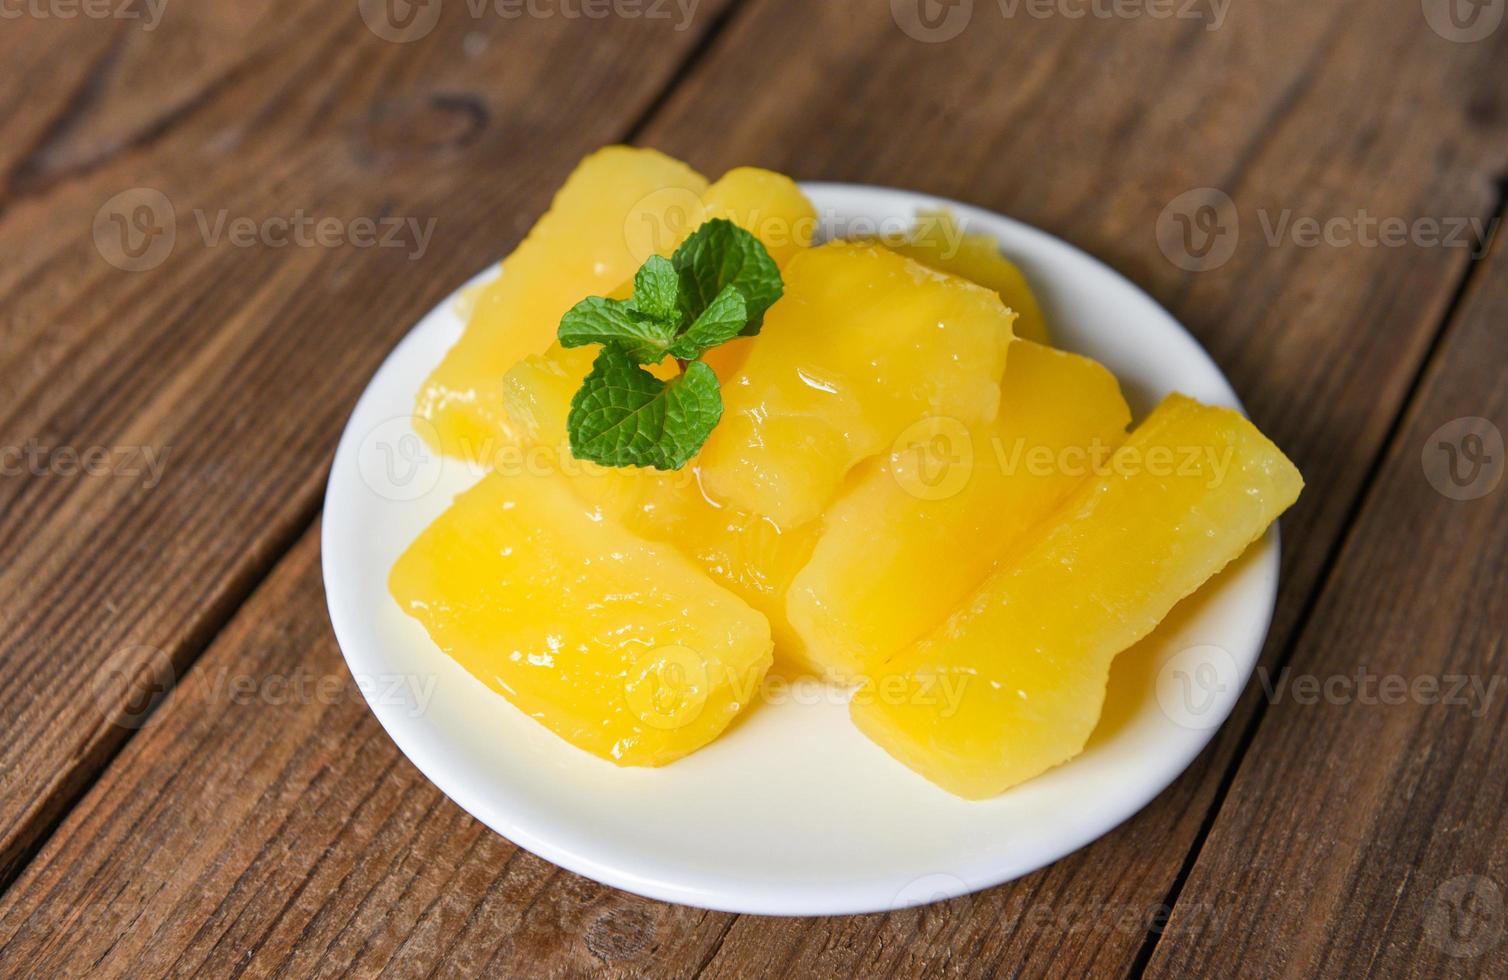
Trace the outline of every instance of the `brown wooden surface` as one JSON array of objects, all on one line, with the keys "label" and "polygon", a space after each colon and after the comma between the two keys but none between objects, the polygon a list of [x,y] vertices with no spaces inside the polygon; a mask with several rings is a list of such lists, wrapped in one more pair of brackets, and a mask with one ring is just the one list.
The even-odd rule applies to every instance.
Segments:
[{"label": "brown wooden surface", "polygon": [[[1153,973],[1178,978],[1192,970],[1350,976],[1366,973],[1436,975],[1466,971],[1485,956],[1499,974],[1506,962],[1501,890],[1508,873],[1505,808],[1508,803],[1508,548],[1508,493],[1497,491],[1474,501],[1448,498],[1428,479],[1420,460],[1441,454],[1439,429],[1465,417],[1508,418],[1508,252],[1501,239],[1478,275],[1387,455],[1293,658],[1294,670],[1331,686],[1316,699],[1294,687],[1275,697],[1183,889],[1166,940],[1155,949]],[[1220,907],[1232,922],[1261,922],[1263,930],[1216,937],[1178,928],[1184,908]],[[1398,683],[1384,691],[1383,677],[1441,682],[1406,697]],[[1357,678],[1362,669],[1375,679],[1371,691],[1333,678]],[[1451,677],[1481,684],[1473,691]]]},{"label": "brown wooden surface", "polygon": [[[416,317],[517,241],[579,155],[624,136],[693,48],[717,6],[707,3],[695,28],[680,33],[645,21],[609,20],[579,32],[564,20],[445,19],[421,42],[393,44],[364,29],[355,5],[291,2],[197,5],[182,18],[172,6],[152,33],[114,21],[14,20],[3,26],[34,59],[37,74],[18,85],[3,145],[30,147],[10,166],[0,236],[5,314],[0,446],[151,448],[162,465],[160,486],[134,479],[43,473],[0,482],[0,591],[7,604],[0,634],[5,739],[0,740],[0,877],[10,870],[130,733],[119,721],[169,673],[184,669],[311,519],[318,505],[332,446],[363,382]],[[435,223],[428,250],[379,248],[238,247],[200,232],[223,210],[229,218],[291,217],[298,211],[337,218],[393,216]],[[119,193],[140,185],[162,191],[178,220],[174,252],[156,268],[126,273],[104,262],[91,233],[97,212]],[[46,123],[37,119],[21,92],[73,90]]]},{"label": "brown wooden surface", "polygon": [[[1232,3],[1217,31],[1191,20],[1004,17],[983,1],[957,39],[924,44],[901,33],[885,2],[702,1],[687,31],[645,20],[473,17],[453,2],[423,40],[390,44],[364,29],[355,3],[170,4],[152,33],[125,22],[26,18],[0,23],[0,297],[0,445],[157,447],[162,481],[49,474],[0,478],[0,884],[0,973],[492,972],[836,975],[875,971],[1034,974],[1493,972],[1508,948],[1440,938],[1441,914],[1478,910],[1508,884],[1501,704],[1475,719],[1447,706],[1305,705],[1266,697],[1258,682],[1190,772],[1123,828],[1040,873],[970,898],[894,915],[815,920],[738,917],[654,903],[584,881],[517,850],[448,803],[395,750],[351,687],[325,619],[314,519],[330,453],[350,405],[383,354],[422,311],[516,241],[580,153],[630,136],[713,172],[742,163],[936,192],[1016,215],[1097,253],[1164,301],[1207,345],[1260,423],[1304,469],[1310,488],[1285,523],[1284,590],[1263,665],[1273,672],[1503,675],[1504,488],[1472,503],[1439,497],[1419,468],[1425,438],[1450,419],[1478,414],[1506,429],[1503,258],[1472,264],[1469,248],[1271,245],[1262,216],[1494,218],[1508,161],[1508,26],[1478,43],[1453,43],[1430,30],[1418,4]],[[322,215],[435,218],[427,251],[207,247],[192,212],[284,216],[299,208]],[[137,185],[162,189],[176,210],[178,241],[169,259],[142,273],[103,262],[90,229],[106,200]],[[1179,194],[1219,187],[1236,201],[1242,232],[1229,263],[1185,273],[1158,250],[1157,216]],[[280,698],[237,696],[234,678],[281,692]]]}]

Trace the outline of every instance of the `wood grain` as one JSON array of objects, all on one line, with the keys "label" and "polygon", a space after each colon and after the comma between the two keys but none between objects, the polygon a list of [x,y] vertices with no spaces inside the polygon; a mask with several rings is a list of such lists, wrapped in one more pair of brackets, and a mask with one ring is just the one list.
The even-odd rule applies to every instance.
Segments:
[{"label": "wood grain", "polygon": [[[1269,976],[1500,976],[1508,957],[1508,770],[1502,763],[1508,748],[1508,553],[1508,485],[1504,485],[1501,439],[1508,426],[1508,256],[1500,238],[1493,257],[1484,264],[1391,449],[1286,674],[1269,678],[1269,708],[1174,911],[1171,934],[1157,945],[1150,974],[1177,978],[1195,969],[1216,975]],[[1225,934],[1214,936],[1177,928],[1185,906],[1220,908]],[[1497,431],[1498,442],[1475,449],[1464,434]],[[1462,429],[1469,418],[1486,419],[1492,429]],[[1450,451],[1457,454],[1455,478],[1447,469]]]},{"label": "wood grain", "polygon": [[[1309,482],[1304,498],[1284,520],[1283,589],[1263,663],[1281,661],[1414,376],[1470,263],[1470,248],[1301,247],[1288,238],[1271,245],[1262,221],[1296,216],[1459,217],[1490,221],[1498,210],[1493,178],[1508,167],[1504,116],[1508,79],[1488,66],[1503,56],[1506,34],[1474,46],[1448,43],[1427,28],[1416,6],[1281,2],[1232,5],[1221,29],[1183,21],[1007,18],[981,3],[964,33],[945,43],[895,42],[895,27],[882,5],[826,4],[801,19],[779,4],[760,4],[720,38],[706,68],[678,90],[645,136],[709,169],[748,159],[805,176],[912,186],[1002,211],[1073,241],[1131,275],[1192,329],[1231,378],[1255,420],[1296,460]],[[709,975],[786,974],[818,976],[890,970],[1024,975],[1122,975],[1134,965],[1150,930],[1124,927],[1126,919],[1156,923],[1260,701],[1254,688],[1197,763],[1150,807],[1105,839],[1027,879],[948,906],[902,915],[809,921],[740,918],[709,965]],[[1191,274],[1170,263],[1154,239],[1160,211],[1180,195],[1200,186],[1221,189],[1235,201],[1241,222],[1236,251],[1224,266]],[[1215,936],[1221,908],[1190,907],[1176,928]],[[731,121],[711,146],[704,135],[716,120]]]},{"label": "wood grain", "polygon": [[[720,7],[706,2],[684,32],[663,21],[613,19],[582,26],[562,18],[476,18],[456,3],[425,38],[394,44],[365,29],[356,4],[272,1],[170,6],[149,35],[106,21],[19,21],[30,92],[73,94],[29,101],[7,88],[2,146],[16,147],[0,208],[0,287],[5,313],[0,360],[0,437],[8,472],[0,487],[0,732],[0,882],[125,738],[164,674],[183,669],[314,515],[333,443],[357,393],[386,351],[420,314],[519,238],[580,154],[624,136],[629,121],[648,107]],[[219,220],[295,219],[300,215],[346,222],[389,218],[415,222],[391,247],[280,247],[274,237],[243,248],[213,230]],[[143,186],[161,193],[151,228],[176,232],[170,252],[154,268],[122,272],[92,230],[116,194]],[[78,456],[93,450],[97,473],[81,475]]]},{"label": "wood grain", "polygon": [[[404,325],[523,229],[572,157],[650,104],[640,73],[667,80],[671,68],[622,25],[591,30],[593,71],[547,87],[587,33],[511,22],[476,59],[458,58],[458,28],[393,51],[343,52],[346,40],[298,5],[280,45],[226,65],[210,97],[186,100],[159,135],[145,116],[113,137],[87,135],[109,115],[79,114],[81,129],[21,169],[26,194],[0,216],[0,242],[38,241],[0,275],[9,310],[0,376],[27,379],[5,402],[3,432],[186,447],[176,489],[127,492],[109,481],[0,483],[0,585],[17,598],[0,621],[0,684],[35,684],[35,702],[0,716],[19,744],[0,748],[11,855],[19,855],[117,746],[153,684],[186,675],[0,901],[0,960],[7,972],[380,971],[698,974],[792,973],[1123,974],[1134,967],[1151,925],[1196,965],[1227,920],[1192,878],[1165,930],[1160,913],[1260,705],[1256,689],[1194,768],[1134,821],[1078,854],[1015,884],[920,911],[819,921],[736,918],[648,902],[585,882],[520,853],[457,811],[407,765],[358,703],[232,701],[214,677],[345,677],[330,640],[308,534],[191,670],[188,662],[312,513],[328,453],[352,395]],[[1467,249],[1272,246],[1262,216],[1490,217],[1504,163],[1504,33],[1472,46],[1431,34],[1413,4],[1359,8],[1340,2],[1234,4],[1218,31],[1192,21],[1002,18],[986,3],[957,39],[928,45],[901,34],[884,3],[749,0],[650,119],[643,137],[710,172],[744,162],[778,167],[798,175],[917,187],[1011,213],[1091,249],[1147,287],[1195,331],[1236,383],[1258,423],[1301,463],[1310,491],[1285,526],[1285,588],[1265,663],[1282,661],[1468,264]],[[260,214],[278,205],[440,216],[447,233],[420,263],[389,256],[188,253],[135,278],[101,265],[77,233],[121,182],[173,182],[177,200]],[[1243,221],[1235,256],[1215,270],[1189,274],[1165,259],[1154,239],[1159,212],[1184,191],[1208,185],[1231,195]],[[440,135],[417,156],[391,135],[417,128]],[[92,677],[136,679],[99,700]],[[49,230],[59,212],[76,216],[68,233]]]}]

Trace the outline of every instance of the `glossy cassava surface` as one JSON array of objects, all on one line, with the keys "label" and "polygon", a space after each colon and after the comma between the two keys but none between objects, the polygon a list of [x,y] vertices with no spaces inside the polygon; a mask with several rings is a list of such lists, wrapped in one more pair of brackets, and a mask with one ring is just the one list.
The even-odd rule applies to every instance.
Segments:
[{"label": "glossy cassava surface", "polygon": [[[698,563],[714,580],[733,591],[768,618],[780,653],[793,660],[799,642],[784,613],[786,588],[792,576],[804,564],[815,541],[816,522],[784,527],[765,515],[743,510],[709,494],[703,486],[697,460],[679,471],[664,472],[645,468],[605,468],[573,459],[565,423],[572,397],[591,367],[595,347],[563,348],[556,344],[543,353],[524,358],[505,375],[503,400],[520,442],[506,454],[520,473],[558,471],[580,501],[637,534],[672,545]],[[737,168],[716,181],[701,199],[702,215],[729,219],[757,236],[780,266],[810,247],[817,217],[811,202],[788,177],[755,168]],[[725,381],[734,374],[756,337],[714,348],[705,358]],[[677,373],[676,364],[669,360],[650,369],[665,379]]]},{"label": "glossy cassava surface", "polygon": [[553,342],[561,316],[586,295],[609,295],[624,285],[652,251],[669,251],[695,215],[686,213],[707,189],[707,180],[684,164],[652,150],[612,146],[584,158],[560,189],[550,207],[507,260],[507,272],[482,287],[474,298],[465,332],[421,385],[414,406],[418,432],[446,455],[481,462],[517,442],[502,400],[503,376],[520,358],[545,351]]},{"label": "glossy cassava surface", "polygon": [[1288,459],[1243,416],[1176,395],[1169,397],[1110,459],[1103,473],[1081,486],[1059,512],[1013,554],[1002,556],[1000,568],[939,628],[883,666],[855,697],[851,716],[863,731],[903,763],[952,792],[970,799],[990,798],[1079,754],[1099,719],[1112,659],[1150,633],[1172,608],[1241,554],[1297,499],[1303,480]]},{"label": "glossy cassava surface", "polygon": [[878,668],[884,659],[942,622],[989,573],[1014,541],[1047,517],[1088,476],[1090,465],[1120,444],[1131,415],[1115,379],[1103,366],[1083,357],[1019,340],[1011,345],[998,416],[994,421],[968,428],[948,417],[933,417],[915,426],[890,454],[873,462],[824,516],[824,529],[811,558],[791,584],[786,606],[811,669],[849,683]]},{"label": "glossy cassava surface", "polygon": [[1042,344],[1050,344],[1050,335],[1038,301],[1026,278],[1017,266],[1001,252],[997,243],[991,237],[965,229],[950,209],[919,211],[916,225],[908,235],[897,239],[884,239],[886,246],[931,268],[963,278],[996,291],[1004,303],[1018,315],[1014,326],[1015,336]]},{"label": "glossy cassava surface", "polygon": [[495,471],[465,493],[420,535],[393,567],[388,586],[401,608],[424,624],[434,642],[479,680],[569,743],[619,765],[658,766],[675,760],[713,740],[752,699],[772,659],[767,622],[670,547],[652,545],[610,520],[594,519],[553,475],[511,477]]},{"label": "glossy cassava surface", "polygon": [[723,386],[724,416],[701,453],[702,476],[708,491],[744,510],[767,515],[783,526],[797,526],[820,517],[855,464],[888,450],[906,428],[927,415],[949,416],[968,426],[995,417],[1014,317],[994,291],[929,269],[875,244],[835,242],[799,254],[784,268],[785,296],[766,316],[764,327],[737,373]]}]

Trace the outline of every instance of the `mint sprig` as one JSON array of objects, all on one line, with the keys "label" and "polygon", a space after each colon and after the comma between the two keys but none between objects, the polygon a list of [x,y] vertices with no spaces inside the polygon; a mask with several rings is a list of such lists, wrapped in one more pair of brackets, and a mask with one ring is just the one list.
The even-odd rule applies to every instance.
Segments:
[{"label": "mint sprig", "polygon": [[747,329],[750,319],[748,302],[737,285],[727,285],[668,348],[671,355],[684,360],[690,360],[711,349],[739,336]]},{"label": "mint sprig", "polygon": [[666,383],[638,366],[621,348],[611,344],[604,346],[572,402],[569,425],[572,454],[607,466],[649,466],[663,470],[679,469],[696,454],[721,415],[722,407],[717,376],[704,361],[692,361],[681,376]]},{"label": "mint sprig", "polygon": [[695,310],[705,310],[726,287],[733,286],[742,294],[747,305],[748,320],[740,334],[751,337],[760,331],[765,311],[782,295],[783,285],[778,268],[758,238],[727,220],[715,219],[704,224],[678,248],[671,260],[679,276],[682,300]]},{"label": "mint sprig", "polygon": [[558,338],[564,347],[575,347],[590,344],[616,345],[629,355],[635,364],[657,363],[664,358],[675,339],[676,327],[673,323],[636,310],[632,304],[598,297],[588,297],[567,312],[558,329]]},{"label": "mint sprig", "polygon": [[[697,453],[721,418],[722,406],[718,381],[712,369],[699,358],[709,350],[738,337],[758,334],[766,311],[784,292],[779,270],[758,238],[723,218],[704,223],[668,259],[653,255],[635,275],[633,296],[625,301],[588,296],[564,315],[557,333],[563,347],[600,344],[603,348],[573,399],[567,422],[571,451],[577,458],[611,466],[646,466],[664,470],[679,469]],[[642,367],[662,363],[669,356],[682,364],[682,374],[666,382]]]}]

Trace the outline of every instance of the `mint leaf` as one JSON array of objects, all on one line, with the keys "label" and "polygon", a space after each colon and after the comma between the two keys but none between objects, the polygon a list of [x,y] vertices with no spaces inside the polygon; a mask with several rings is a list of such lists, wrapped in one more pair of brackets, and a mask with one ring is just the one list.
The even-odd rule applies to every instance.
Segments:
[{"label": "mint leaf", "polygon": [[679,287],[678,276],[671,261],[661,256],[656,255],[649,258],[635,276],[632,303],[637,310],[659,321],[671,321],[678,328],[682,322],[683,314],[679,301]]},{"label": "mint leaf", "polygon": [[706,351],[738,336],[748,323],[747,303],[736,285],[727,285],[677,340],[669,348],[669,354],[683,360],[696,358]]},{"label": "mint leaf", "polygon": [[558,329],[558,340],[566,348],[595,344],[617,345],[636,363],[657,363],[665,358],[667,349],[674,340],[679,323],[644,314],[631,303],[597,297],[587,297],[565,314]]},{"label": "mint leaf", "polygon": [[721,417],[722,405],[716,375],[705,362],[693,361],[681,376],[665,382],[646,371],[614,343],[603,348],[573,399],[567,421],[572,455],[607,466],[650,466],[662,470],[678,470],[697,453]]},{"label": "mint leaf", "polygon": [[[577,458],[611,466],[649,466],[659,469],[681,469],[701,448],[723,413],[718,380],[711,368],[698,358],[707,351],[735,338],[759,333],[764,313],[784,292],[778,268],[758,238],[725,219],[714,219],[700,226],[668,259],[654,255],[635,273],[633,297],[625,301],[590,296],[564,314],[557,333],[563,348],[599,344],[603,348],[573,399],[567,421],[571,451]],[[661,363],[669,355],[684,364],[682,375],[665,382],[640,366]]]},{"label": "mint leaf", "polygon": [[757,237],[725,219],[713,219],[701,225],[676,251],[670,260],[679,275],[681,302],[694,313],[706,310],[727,286],[735,286],[742,295],[747,306],[748,322],[739,332],[746,336],[757,334],[762,326],[764,313],[783,294],[783,284],[777,266]]}]

